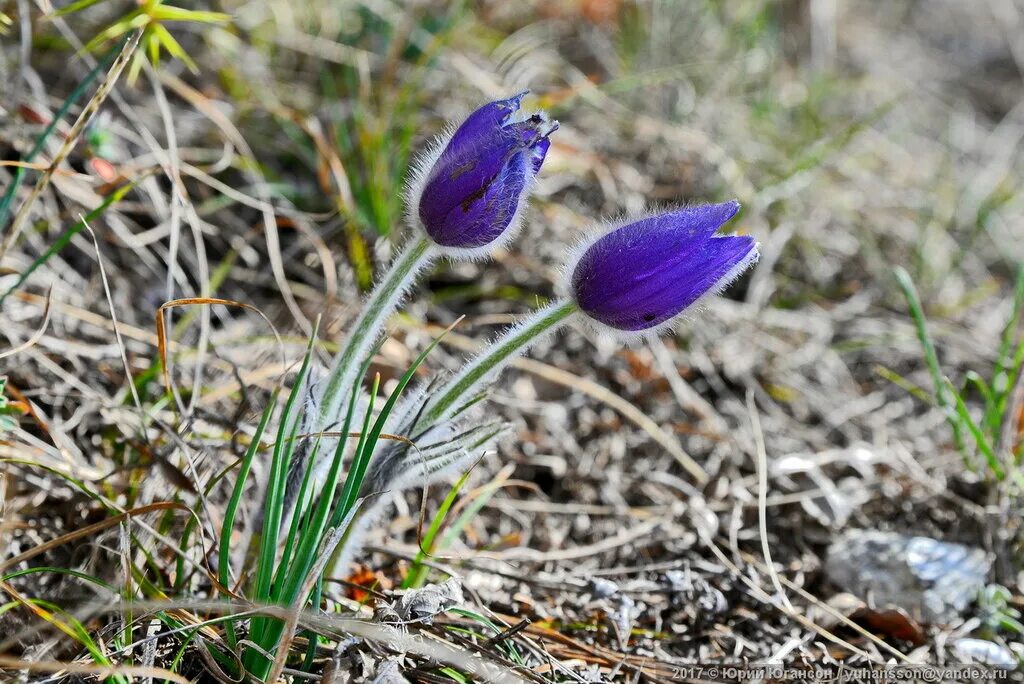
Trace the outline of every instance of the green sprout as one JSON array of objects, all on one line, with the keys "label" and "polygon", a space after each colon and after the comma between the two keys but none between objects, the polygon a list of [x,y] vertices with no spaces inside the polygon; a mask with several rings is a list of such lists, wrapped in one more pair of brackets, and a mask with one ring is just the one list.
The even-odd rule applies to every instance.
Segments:
[{"label": "green sprout", "polygon": [[[85,45],[85,50],[90,51],[109,41],[115,40],[131,32],[141,29],[140,45],[143,49],[134,55],[128,71],[128,82],[134,83],[142,67],[142,60],[147,57],[153,66],[159,65],[162,50],[178,59],[194,73],[198,73],[198,66],[165,26],[165,22],[193,22],[203,24],[223,24],[230,21],[230,15],[219,12],[192,10],[166,4],[161,0],[144,0],[133,10],[124,15],[97,35]],[[74,13],[99,3],[103,0],[78,0],[70,5],[56,12],[53,16],[62,16]]]},{"label": "green sprout", "polygon": [[9,402],[4,393],[6,382],[6,377],[0,377],[0,434],[14,430],[18,424],[18,417],[25,412],[23,406],[17,402]]},{"label": "green sprout", "polygon": [[[1012,409],[1012,394],[1024,369],[1024,339],[1017,332],[1024,317],[1024,263],[1018,266],[1011,315],[1004,328],[994,365],[988,379],[973,371],[968,372],[960,386],[952,384],[941,368],[935,346],[930,335],[920,298],[909,273],[901,267],[895,270],[896,280],[906,299],[934,386],[933,402],[943,410],[951,429],[956,449],[960,452],[966,466],[972,471],[978,471],[977,453],[981,454],[985,465],[984,472],[1000,482],[1009,477],[1019,487],[1024,487],[1024,443],[1017,442],[1005,424],[1016,419],[1008,409]],[[981,414],[977,418],[969,411],[966,398],[968,389],[973,387],[983,401]],[[970,448],[968,437],[975,443],[976,450]],[[1011,437],[1008,441],[1003,438],[1007,433]]]},{"label": "green sprout", "polygon": [[994,584],[986,587],[979,593],[978,599],[984,635],[988,638],[1000,633],[1009,633],[1024,635],[1024,625],[1021,621],[1021,612],[1012,605],[1012,592],[1002,585]]}]

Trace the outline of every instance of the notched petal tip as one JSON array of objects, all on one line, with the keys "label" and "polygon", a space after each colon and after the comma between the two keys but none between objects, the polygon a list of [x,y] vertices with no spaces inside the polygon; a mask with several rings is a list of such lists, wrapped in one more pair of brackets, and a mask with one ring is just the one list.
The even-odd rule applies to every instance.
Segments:
[{"label": "notched petal tip", "polygon": [[718,223],[716,230],[736,216],[741,209],[741,205],[738,200],[734,199],[721,203],[705,205],[694,208],[706,217],[709,223]]},{"label": "notched petal tip", "polygon": [[530,93],[530,89],[525,89],[510,97],[500,101],[500,102],[507,103],[511,110],[512,111],[516,111],[520,109],[522,100]]},{"label": "notched petal tip", "polygon": [[721,279],[727,281],[723,285],[727,284],[744,270],[756,261],[759,256],[756,242],[752,236],[744,235],[725,235],[712,237],[705,246],[708,262],[718,262],[720,272],[729,276],[723,275]]},{"label": "notched petal tip", "polygon": [[508,98],[493,101],[483,105],[471,113],[455,131],[445,150],[445,154],[454,154],[460,149],[466,147],[471,148],[479,145],[481,141],[493,136],[495,132],[508,125],[516,113],[520,111],[522,100],[529,91],[523,91],[518,94]]},{"label": "notched petal tip", "polygon": [[497,123],[502,126],[507,125],[514,115],[521,110],[522,101],[529,91],[525,90],[511,97],[494,101],[485,105],[476,111],[480,112],[491,108],[498,117]]},{"label": "notched petal tip", "polygon": [[717,206],[722,207],[724,211],[728,214],[726,220],[730,219],[738,213],[741,208],[741,203],[735,198],[716,205],[709,205],[712,206]]}]

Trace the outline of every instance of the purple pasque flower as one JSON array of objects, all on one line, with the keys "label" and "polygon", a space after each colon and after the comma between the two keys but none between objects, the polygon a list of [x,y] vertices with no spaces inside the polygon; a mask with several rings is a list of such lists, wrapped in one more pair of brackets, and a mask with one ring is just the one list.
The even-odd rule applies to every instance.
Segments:
[{"label": "purple pasque flower", "polygon": [[569,285],[579,309],[596,321],[616,330],[634,332],[649,330],[671,319],[705,295],[720,291],[758,258],[756,242],[749,236],[715,236],[715,232],[738,212],[740,203],[731,201],[726,203],[690,207],[656,215],[625,224],[605,234],[586,247],[569,274]]},{"label": "purple pasque flower", "polygon": [[550,144],[548,136],[557,128],[557,122],[549,121],[544,113],[518,116],[524,92],[510,98],[491,102],[473,112],[458,128],[433,162],[427,167],[418,184],[419,192],[414,194],[414,211],[425,232],[437,244],[443,247],[472,250],[490,246],[504,236],[516,218],[527,191],[542,164]]}]

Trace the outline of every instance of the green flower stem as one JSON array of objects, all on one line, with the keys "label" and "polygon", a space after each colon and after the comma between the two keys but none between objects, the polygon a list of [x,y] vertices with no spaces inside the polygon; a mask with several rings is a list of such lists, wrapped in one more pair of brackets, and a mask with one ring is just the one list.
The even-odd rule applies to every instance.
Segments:
[{"label": "green flower stem", "polygon": [[505,333],[486,350],[474,359],[460,372],[441,388],[427,404],[417,427],[425,428],[450,417],[510,362],[526,351],[538,338],[555,330],[579,309],[574,301],[562,299],[536,312],[531,316]]},{"label": "green flower stem", "polygon": [[432,242],[425,236],[418,236],[405,246],[381,281],[373,291],[364,306],[330,372],[322,395],[317,430],[325,430],[341,413],[343,401],[350,396],[356,373],[363,359],[377,339],[387,319],[397,306],[416,275],[436,258],[436,251],[431,248]]}]

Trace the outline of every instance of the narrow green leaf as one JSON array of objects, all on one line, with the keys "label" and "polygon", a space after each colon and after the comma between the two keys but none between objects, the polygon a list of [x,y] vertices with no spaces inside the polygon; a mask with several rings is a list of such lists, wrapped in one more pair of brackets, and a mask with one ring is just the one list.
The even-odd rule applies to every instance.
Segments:
[{"label": "narrow green leaf", "polygon": [[2,576],[0,580],[6,582],[17,577],[39,573],[50,573],[64,575],[74,577],[91,583],[101,587],[115,594],[118,594],[118,589],[103,580],[73,569],[47,566],[35,566],[12,572]]},{"label": "narrow green leaf", "polygon": [[981,395],[987,408],[996,402],[996,396],[991,388],[985,380],[977,373],[973,371],[968,371],[965,375],[965,383],[973,386]]},{"label": "narrow green leaf", "polygon": [[34,271],[69,244],[74,236],[83,230],[85,226],[101,216],[110,206],[119,201],[141,180],[141,178],[121,186],[108,195],[99,206],[92,210],[81,220],[66,230],[38,257],[18,277],[14,284],[0,296],[0,306],[9,295],[23,285]]},{"label": "narrow green leaf", "polygon": [[[474,611],[462,608],[452,608],[449,612],[453,614],[469,618],[485,626],[489,629],[496,635],[506,630],[510,625],[500,625],[483,615]],[[524,664],[524,660],[512,641],[505,641],[507,651],[511,659],[518,664]]]},{"label": "narrow green leaf", "polygon": [[170,54],[184,63],[189,70],[195,74],[199,73],[198,66],[190,56],[166,28],[160,24],[153,24],[151,27],[153,34],[168,52]]},{"label": "narrow green leaf", "polygon": [[226,23],[231,21],[231,15],[218,12],[191,10],[170,5],[160,4],[149,11],[149,15],[154,19],[160,21],[179,21],[203,23]]},{"label": "narrow green leaf", "polygon": [[448,528],[437,546],[437,551],[442,553],[449,548],[465,528],[477,515],[499,489],[501,483],[491,483],[483,488],[472,502]]},{"label": "narrow green leaf", "polygon": [[[293,565],[302,562],[302,540],[310,531],[312,510],[307,501],[320,446],[321,438],[318,434],[315,444],[307,458],[308,466],[302,480],[294,508],[289,529],[274,580],[274,591],[271,597],[272,602],[278,602],[282,593]],[[293,559],[292,554],[294,549],[297,557]]]},{"label": "narrow green leaf", "polygon": [[401,585],[403,589],[418,588],[424,583],[429,573],[429,568],[424,564],[428,556],[433,553],[435,540],[446,518],[461,490],[469,478],[472,470],[467,470],[450,489],[422,540],[409,572]]},{"label": "narrow green leaf", "polygon": [[144,26],[150,21],[149,17],[144,14],[139,10],[135,10],[102,31],[84,45],[82,52],[90,52],[106,42],[130,33],[136,29]]},{"label": "narrow green leaf", "polygon": [[66,7],[57,10],[49,16],[60,17],[77,12],[97,4],[103,0],[77,0]]},{"label": "narrow green leaf", "polygon": [[[284,506],[284,490],[290,456],[294,448],[294,438],[298,428],[300,416],[296,406],[309,366],[316,335],[315,329],[309,339],[300,370],[295,379],[283,412],[274,447],[264,506],[264,516],[256,576],[252,599],[258,601],[267,601],[271,595],[272,579],[275,574],[275,562]],[[251,621],[250,638],[258,644],[269,619],[264,617],[255,617]],[[250,670],[258,663],[265,662],[265,658],[253,649],[247,649],[242,660]]]},{"label": "narrow green leaf", "polygon": [[926,362],[932,377],[936,401],[941,408],[947,409],[946,416],[952,430],[956,447],[962,454],[966,451],[962,433],[963,428],[957,417],[957,412],[948,410],[954,408],[947,393],[950,389],[940,367],[936,351],[927,329],[927,324],[917,291],[909,274],[903,267],[897,267],[894,272],[898,283],[901,288],[908,303],[911,315],[914,321],[918,338],[922,346]]},{"label": "narrow green leaf", "polygon": [[254,458],[259,449],[262,436],[270,420],[280,391],[276,389],[271,395],[254,434],[241,462],[231,497],[226,508],[222,527],[218,561],[218,578],[222,586],[230,589],[230,563],[231,547],[230,542],[237,514]]},{"label": "narrow green leaf", "polygon": [[471,680],[459,671],[447,666],[446,666],[439,669],[439,671],[447,676],[459,684],[470,684]]},{"label": "narrow green leaf", "polygon": [[147,31],[141,40],[144,50],[149,58],[150,62],[155,66],[159,66],[160,50],[160,42],[153,31]]},{"label": "narrow green leaf", "polygon": [[996,455],[991,444],[977,424],[970,415],[961,395],[955,391],[952,385],[946,381],[948,389],[955,399],[955,409],[963,425],[965,425],[985,458],[991,472],[998,480],[1002,480],[1006,475]]},{"label": "narrow green leaf", "polygon": [[1000,432],[1006,406],[1020,370],[1021,363],[1024,363],[1024,338],[1018,343],[1017,351],[1012,354],[1019,327],[1024,313],[1024,262],[1018,268],[1015,287],[1012,312],[1003,331],[991,382],[995,400],[986,412],[985,421],[991,433],[996,435]]}]

